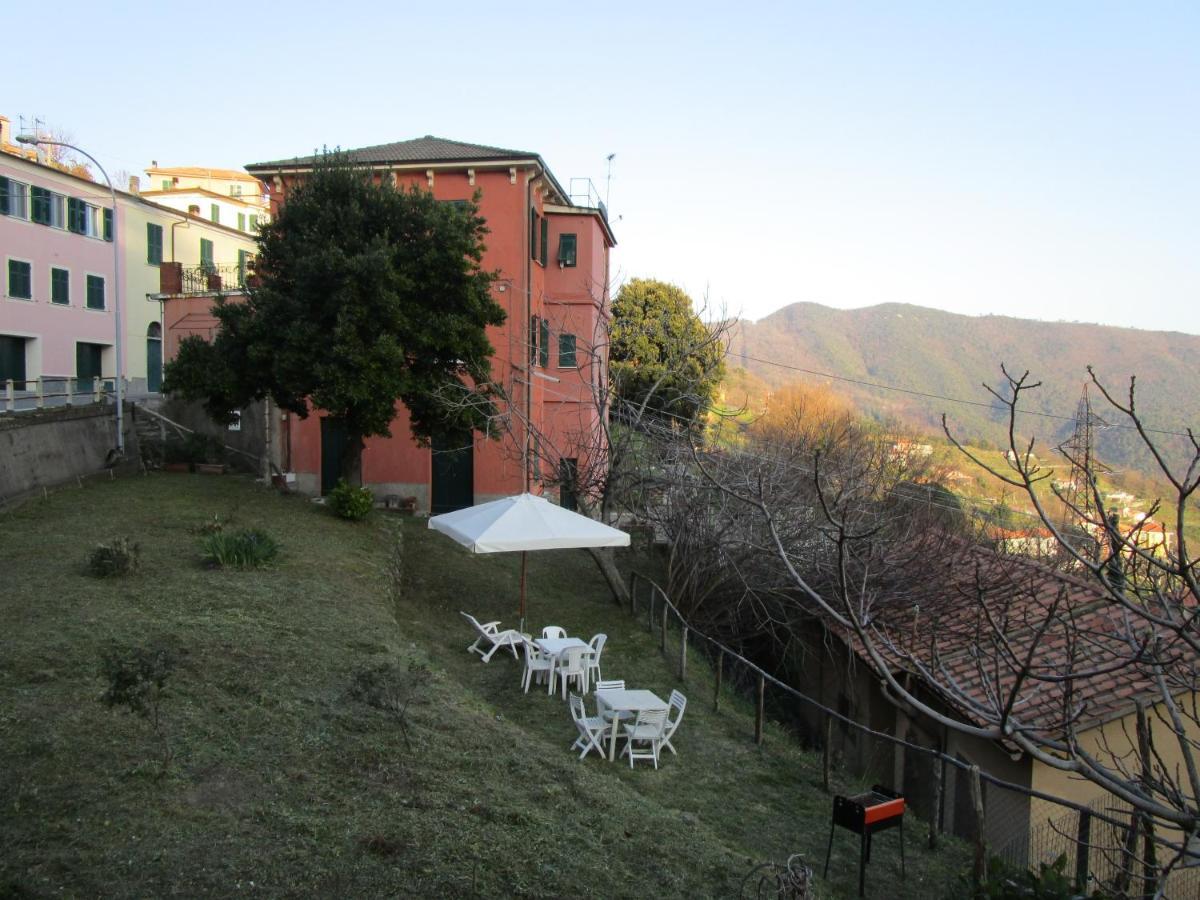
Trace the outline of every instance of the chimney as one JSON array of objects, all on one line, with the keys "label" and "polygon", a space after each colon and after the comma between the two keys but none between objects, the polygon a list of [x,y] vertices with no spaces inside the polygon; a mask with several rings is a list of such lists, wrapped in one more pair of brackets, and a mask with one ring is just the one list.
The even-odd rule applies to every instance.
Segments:
[{"label": "chimney", "polygon": [[129,193],[137,195],[140,194],[140,178],[134,174],[129,177]]},{"label": "chimney", "polygon": [[10,120],[3,116],[0,116],[0,146],[13,143],[11,133],[11,125]]}]

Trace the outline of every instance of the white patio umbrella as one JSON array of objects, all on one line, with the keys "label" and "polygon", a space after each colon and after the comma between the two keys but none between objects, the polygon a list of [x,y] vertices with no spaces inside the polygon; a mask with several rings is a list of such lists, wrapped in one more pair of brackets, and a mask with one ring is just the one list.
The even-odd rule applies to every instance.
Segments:
[{"label": "white patio umbrella", "polygon": [[630,538],[627,533],[551,503],[543,497],[524,493],[431,517],[428,521],[428,527],[446,534],[475,553],[487,553],[521,551],[521,567],[519,613],[523,629],[526,607],[527,550],[629,546]]}]

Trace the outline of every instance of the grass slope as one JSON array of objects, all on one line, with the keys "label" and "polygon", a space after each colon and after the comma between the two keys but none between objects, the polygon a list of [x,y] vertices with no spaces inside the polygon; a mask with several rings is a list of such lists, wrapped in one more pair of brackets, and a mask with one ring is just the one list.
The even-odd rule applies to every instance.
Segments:
[{"label": "grass slope", "polygon": [[[499,655],[487,666],[463,651],[470,638],[457,610],[511,620],[517,573],[515,556],[472,556],[415,520],[375,519],[362,525],[344,524],[303,499],[280,497],[239,478],[164,475],[66,490],[0,518],[0,634],[4,635],[0,672],[0,896],[213,896],[249,892],[270,896],[733,896],[751,864],[799,852],[816,865],[823,857],[830,801],[820,788],[819,762],[772,728],[763,748],[751,743],[752,719],[736,701],[713,713],[708,672],[696,660],[684,687],[692,703],[675,741],[680,752],[659,769],[578,760],[567,749],[575,734],[564,704],[539,692],[520,694],[517,662]],[[613,605],[586,554],[561,551],[531,555],[530,623],[559,623],[574,634],[609,633],[604,672],[666,695],[677,683],[649,634]],[[182,654],[163,713],[177,757],[166,777],[157,778],[152,735],[144,722],[99,704],[98,652],[109,641],[166,640]],[[938,897],[966,863],[952,843],[934,854],[920,848],[915,826],[909,832],[909,878],[898,882],[894,836],[878,840],[869,878],[875,897]],[[284,547],[274,569],[232,573],[201,568],[195,527],[215,515],[271,532]],[[385,661],[427,667],[432,679],[409,711],[410,751],[393,718],[348,696],[355,673]],[[94,540],[120,534],[142,544],[143,571],[131,578],[98,580],[82,573]],[[853,896],[857,841],[842,833],[824,897]],[[397,589],[388,569],[398,557],[403,573]]]}]

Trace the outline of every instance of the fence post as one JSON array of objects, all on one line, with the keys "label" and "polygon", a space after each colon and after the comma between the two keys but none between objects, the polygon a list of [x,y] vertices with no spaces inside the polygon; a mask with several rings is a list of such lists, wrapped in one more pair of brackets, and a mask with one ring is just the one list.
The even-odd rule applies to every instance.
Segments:
[{"label": "fence post", "polygon": [[98,404],[101,400],[101,382],[99,376],[93,376],[93,402]]},{"label": "fence post", "polygon": [[44,376],[39,376],[36,382],[36,408],[40,410],[44,408],[44,384],[43,380]]},{"label": "fence post", "polygon": [[5,411],[11,411],[15,410],[14,387],[14,380],[10,378],[5,381]]},{"label": "fence post", "polygon": [[833,717],[827,713],[824,716],[825,727],[824,732],[823,747],[822,770],[823,787],[827,794],[831,791],[832,746],[833,734]]},{"label": "fence post", "polygon": [[1090,867],[1089,855],[1090,847],[1091,812],[1080,812],[1076,840],[1076,852],[1075,879],[1077,891],[1085,891],[1087,886]]},{"label": "fence post", "polygon": [[765,677],[760,673],[758,677],[756,710],[755,723],[755,743],[761,745],[763,741],[764,709],[765,685]]},{"label": "fence post", "polygon": [[688,639],[688,626],[684,625],[681,628],[680,652],[679,663],[679,677],[680,681],[686,681],[686,655]]},{"label": "fence post", "polygon": [[970,791],[974,812],[976,829],[973,877],[977,886],[986,882],[986,873],[985,823],[980,768],[976,765],[972,765],[970,769]]},{"label": "fence post", "polygon": [[929,823],[928,846],[929,850],[935,850],[937,846],[937,836],[939,824],[939,814],[942,803],[942,772],[943,766],[940,756],[935,759],[932,767],[933,787],[933,801]]},{"label": "fence post", "polygon": [[720,707],[721,691],[723,678],[724,660],[724,650],[719,648],[717,656],[717,664],[715,677],[714,700],[713,698],[714,711],[719,711]]}]

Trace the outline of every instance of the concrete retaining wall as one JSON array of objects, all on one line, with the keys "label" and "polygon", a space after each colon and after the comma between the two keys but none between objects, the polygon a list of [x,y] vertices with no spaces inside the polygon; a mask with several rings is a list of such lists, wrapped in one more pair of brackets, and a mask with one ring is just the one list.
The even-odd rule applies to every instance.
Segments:
[{"label": "concrete retaining wall", "polygon": [[[0,415],[0,502],[8,503],[40,491],[104,470],[112,462],[108,455],[115,447],[115,408],[108,404],[101,404]],[[126,456],[122,467],[138,467],[139,451],[129,406],[126,404],[125,427]]]}]

